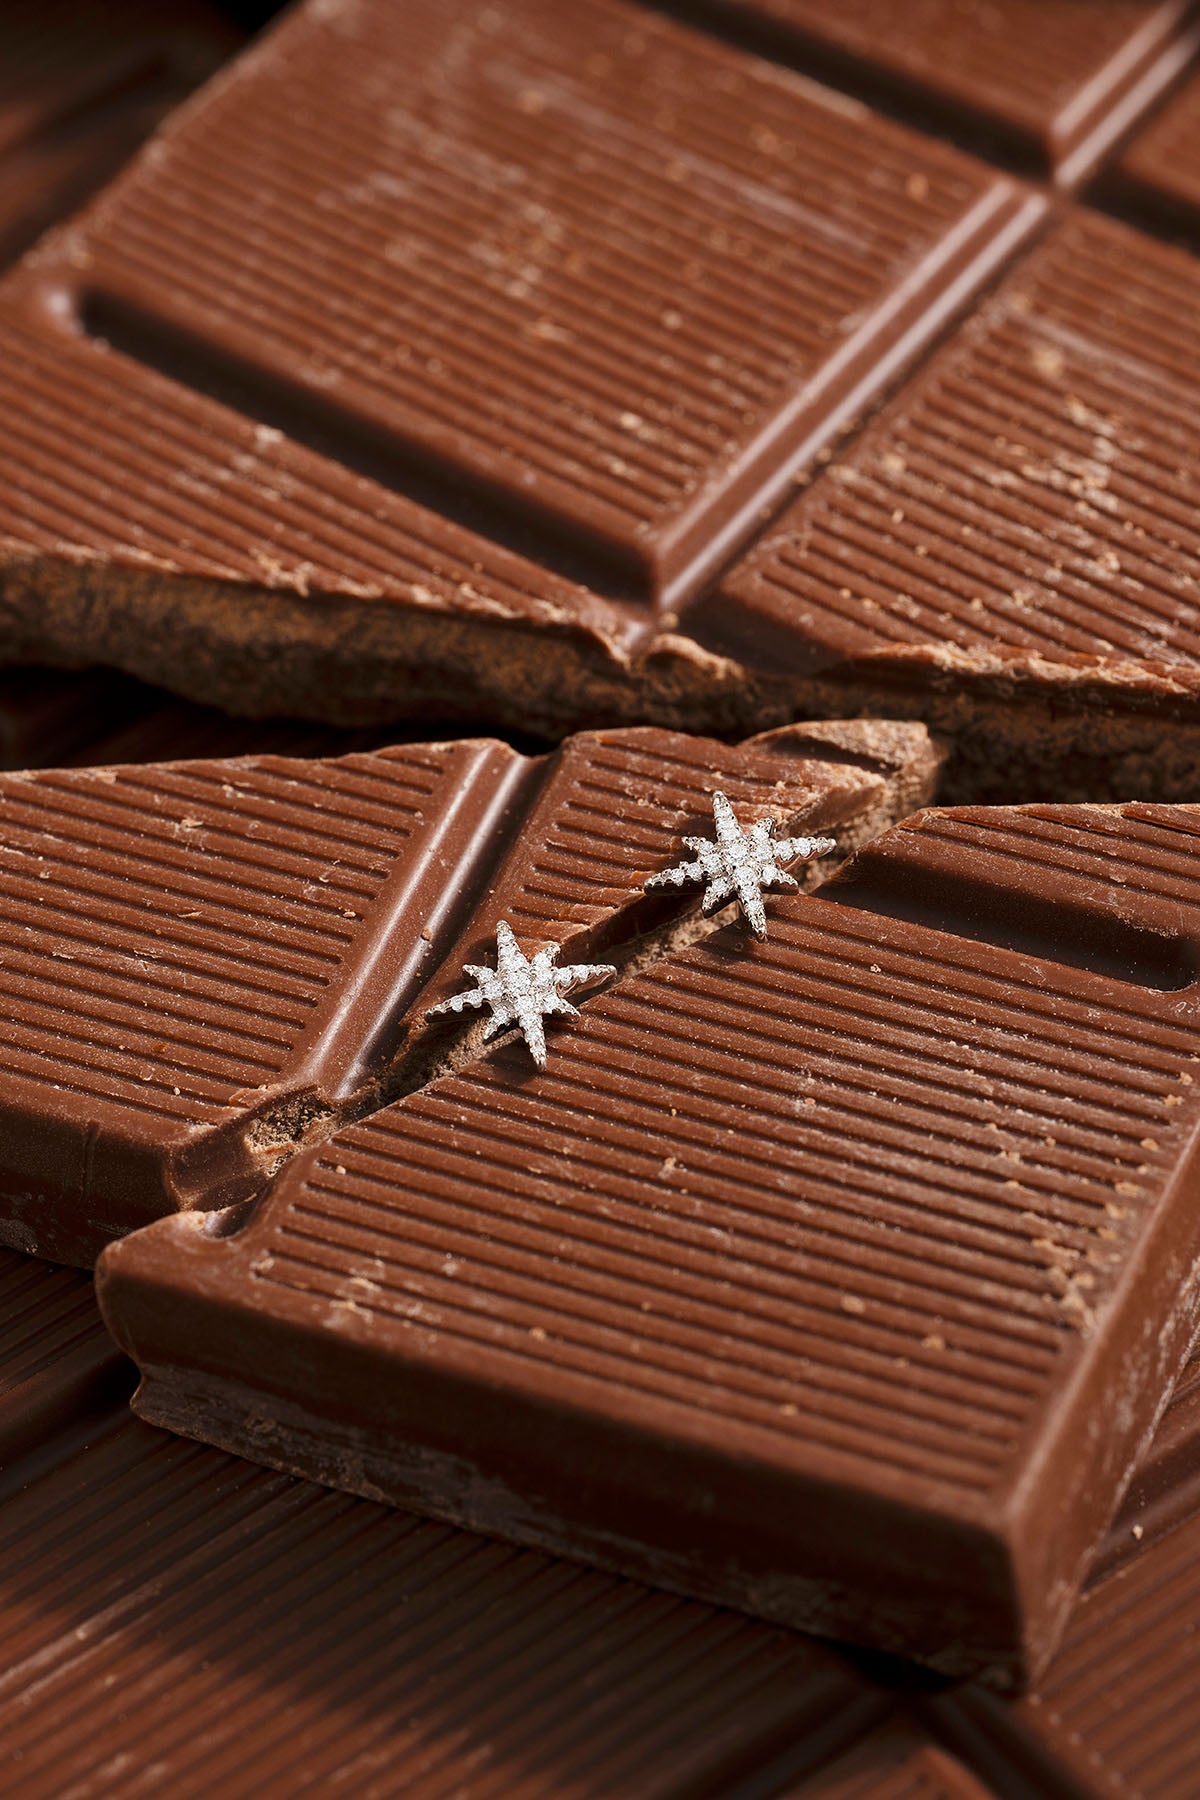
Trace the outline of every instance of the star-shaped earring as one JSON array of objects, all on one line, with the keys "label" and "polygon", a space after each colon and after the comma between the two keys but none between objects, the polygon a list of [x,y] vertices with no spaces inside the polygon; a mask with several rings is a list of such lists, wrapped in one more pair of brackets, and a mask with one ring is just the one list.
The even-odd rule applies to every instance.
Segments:
[{"label": "star-shaped earring", "polygon": [[683,840],[686,848],[695,853],[695,860],[682,862],[646,880],[645,889],[707,882],[702,908],[709,913],[736,896],[742,915],[758,938],[765,937],[767,928],[762,892],[767,887],[798,888],[800,884],[780,866],[800,858],[807,860],[830,853],[837,845],[828,837],[773,839],[776,821],[770,818],[753,824],[747,832],[739,824],[726,794],[715,791],[712,801],[717,841],[691,836]]},{"label": "star-shaped earring", "polygon": [[578,1010],[565,999],[564,992],[573,986],[602,979],[617,973],[613,965],[574,965],[556,968],[557,946],[546,948],[529,961],[520,949],[508,922],[500,919],[496,928],[496,969],[464,964],[464,973],[478,985],[429,1009],[429,1016],[461,1012],[466,1008],[491,1007],[492,1017],[485,1034],[488,1039],[507,1026],[517,1023],[538,1068],[545,1068],[547,1053],[542,1018],[553,1013],[579,1017]]}]

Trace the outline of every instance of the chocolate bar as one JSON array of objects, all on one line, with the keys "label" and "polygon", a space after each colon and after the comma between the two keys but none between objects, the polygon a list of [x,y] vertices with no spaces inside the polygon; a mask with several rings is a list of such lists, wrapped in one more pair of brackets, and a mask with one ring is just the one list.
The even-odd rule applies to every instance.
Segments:
[{"label": "chocolate bar", "polygon": [[1174,1527],[1139,1543],[1127,1536],[1126,1555],[1092,1581],[1074,1610],[1058,1654],[1032,1695],[1007,1705],[978,1687],[929,1703],[928,1711],[939,1733],[963,1752],[1003,1793],[1032,1791],[1079,1796],[1081,1800],[1125,1800],[1133,1793],[1151,1800],[1187,1800],[1193,1790],[1200,1745],[1195,1704],[1198,1678],[1196,1648],[1200,1622],[1200,1516],[1196,1511],[1197,1438],[1192,1431],[1190,1509],[1177,1508]]},{"label": "chocolate bar", "polygon": [[209,1231],[200,1217],[165,1220],[105,1256],[100,1290],[110,1327],[142,1367],[142,1416],[288,1469],[775,1618],[923,1659],[954,1675],[984,1664],[1018,1681],[1042,1665],[1185,1355],[1196,1318],[1193,1142],[1198,1114],[1196,809],[1132,806],[931,812],[874,840],[817,894],[775,897],[765,943],[734,924],[645,966],[588,1003],[539,1074],[519,1044],[442,1077],[295,1160],[238,1229]]},{"label": "chocolate bar", "polygon": [[64,216],[113,175],[169,110],[236,48],[240,36],[217,12],[195,0],[176,0],[149,8],[135,0],[8,0],[0,13],[0,264],[13,259],[47,226]]},{"label": "chocolate bar", "polygon": [[1193,797],[1200,779],[1200,648],[1195,599],[1200,560],[1191,521],[1200,489],[1192,424],[1200,396],[1195,327],[1200,324],[1200,262],[1097,214],[1071,213],[747,554],[717,591],[699,599],[684,625],[712,647],[794,681],[796,698],[811,714],[869,711],[918,715],[955,740],[946,793],[980,798]]},{"label": "chocolate bar", "polygon": [[1123,210],[1127,216],[1184,233],[1194,248],[1200,225],[1200,81],[1193,75],[1105,172],[1099,188],[1107,203]]},{"label": "chocolate bar", "polygon": [[875,1727],[861,1742],[815,1774],[780,1792],[777,1800],[995,1800],[962,1763],[930,1739],[928,1732],[902,1716]]},{"label": "chocolate bar", "polygon": [[23,1797],[134,1789],[134,1776],[176,1796],[357,1792],[422,1800],[454,1794],[522,1799],[670,1800],[677,1794],[734,1792],[764,1769],[798,1773],[843,1746],[884,1710],[884,1700],[836,1653],[780,1630],[300,1484],[126,1420],[100,1435],[6,1502],[0,1538],[8,1551],[0,1601],[5,1633],[0,1659],[1,1760]]},{"label": "chocolate bar", "polygon": [[893,1703],[838,1653],[780,1630],[295,1482],[141,1426],[123,1411],[128,1369],[102,1329],[86,1276],[0,1251],[0,1460],[4,1473],[0,1532],[11,1549],[0,1567],[0,1785],[31,1800],[73,1792],[134,1792],[142,1784],[176,1796],[268,1796],[345,1790],[384,1796],[620,1800],[778,1790],[869,1734]]},{"label": "chocolate bar", "polygon": [[1183,68],[1198,46],[1193,10],[1186,0],[1110,0],[1096,6],[1064,0],[849,0],[703,0],[715,18],[734,32],[749,32],[766,49],[916,118],[924,128],[948,131],[974,148],[1071,186],[1086,178],[1138,116]]},{"label": "chocolate bar", "polygon": [[[9,1029],[0,1085],[0,1242],[56,1260],[88,1265],[109,1239],[174,1209],[225,1207],[251,1197],[296,1149],[377,1101],[408,1036],[410,1005],[459,938],[489,882],[523,927],[548,943],[559,926],[537,921],[531,886],[549,879],[565,941],[602,928],[634,940],[665,911],[645,908],[642,891],[659,846],[693,822],[700,795],[722,783],[747,808],[820,828],[875,829],[929,795],[939,763],[921,727],[790,727],[741,748],[650,730],[587,735],[551,758],[529,759],[496,740],[400,746],[333,759],[267,757],[0,776],[0,993]],[[537,798],[536,838],[520,837],[523,815]],[[599,794],[617,810],[607,827]]]},{"label": "chocolate bar", "polygon": [[27,656],[91,656],[239,711],[296,713],[355,726],[419,715],[487,717],[539,732],[623,717],[743,729],[788,717],[786,706],[757,721],[736,673],[672,634],[674,610],[749,534],[805,461],[932,336],[1035,223],[1045,204],[1009,178],[811,82],[621,0],[512,0],[501,13],[480,1],[348,4],[300,8],[238,62],[80,222],[39,247],[0,298],[0,400],[11,423],[0,488],[4,584],[0,638]]},{"label": "chocolate bar", "polygon": [[[1096,1800],[1186,1800],[1195,1757],[1191,1604],[1159,1558],[1159,1543],[1193,1515],[1196,1482],[1175,1491],[1173,1513],[1131,1534],[1132,1505],[1113,1533],[1141,1601],[1068,1631],[1067,1647],[1032,1700],[1006,1705],[978,1690],[934,1696],[901,1670],[869,1674],[811,1640],[303,1485],[121,1419],[118,1389],[47,1416],[29,1367],[52,1386],[82,1340],[115,1362],[80,1275],[0,1252],[0,1282],[10,1301],[23,1271],[25,1290],[0,1343],[0,1391],[17,1397],[0,1424],[6,1471],[4,1527],[21,1546],[0,1575],[0,1766],[31,1797],[143,1780],[182,1795],[271,1795],[371,1778],[376,1793],[629,1800],[631,1796],[761,1794],[796,1800],[1001,1800],[1066,1792]],[[1196,1381],[1183,1382],[1153,1444],[1152,1463],[1164,1438],[1200,1445]],[[23,1402],[41,1429],[37,1455],[14,1461],[10,1423]],[[1149,1745],[1146,1711],[1158,1720],[1157,1756],[1128,1755],[1129,1744]],[[1080,1706],[1080,1662],[1099,1705]]]}]

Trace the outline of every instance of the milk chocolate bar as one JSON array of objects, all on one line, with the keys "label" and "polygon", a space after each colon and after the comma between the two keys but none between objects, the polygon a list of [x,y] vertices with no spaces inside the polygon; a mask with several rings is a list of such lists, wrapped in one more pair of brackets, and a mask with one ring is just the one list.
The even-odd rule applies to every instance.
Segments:
[{"label": "milk chocolate bar", "polygon": [[11,423],[0,485],[4,641],[22,654],[92,656],[237,710],[297,712],[353,726],[435,710],[543,730],[620,716],[727,726],[747,713],[735,674],[671,632],[675,609],[751,532],[799,467],[935,333],[1039,217],[1045,203],[1002,174],[790,72],[625,1],[456,0],[303,6],[237,62],[78,223],[43,245],[7,285],[0,306],[0,400]]},{"label": "milk chocolate bar", "polygon": [[167,112],[235,50],[240,36],[217,12],[196,0],[173,0],[149,8],[138,0],[7,0],[0,12],[0,264],[15,258],[47,226],[64,216],[113,175]]},{"label": "milk chocolate bar", "polygon": [[703,0],[715,18],[735,32],[751,32],[763,47],[910,114],[927,130],[947,130],[974,147],[1070,186],[1082,180],[1111,149],[1131,122],[1179,72],[1197,49],[1194,10],[1187,0],[1108,0],[1098,5],[1060,0],[854,0],[833,6],[826,0]]},{"label": "milk chocolate bar", "polygon": [[[847,827],[847,844],[930,796],[939,761],[921,727],[854,725],[786,728],[740,748],[649,729],[585,735],[551,758],[531,759],[496,741],[404,745],[332,759],[263,757],[0,776],[0,997],[9,1028],[0,1084],[0,1242],[58,1260],[89,1265],[106,1241],[172,1209],[224,1207],[252,1196],[294,1150],[374,1102],[406,1040],[412,1001],[455,944],[469,957],[473,908],[506,904],[532,946],[600,931],[629,940],[679,906],[646,908],[641,891],[660,847],[694,824],[703,795],[722,784],[748,810],[819,829]],[[537,800],[532,838],[522,832],[525,813]]]},{"label": "milk chocolate bar", "polygon": [[294,1482],[126,1420],[65,1459],[6,1503],[0,1526],[6,1571],[0,1581],[0,1767],[24,1800],[80,1792],[134,1792],[141,1782],[185,1800],[218,1792],[235,1798],[357,1791],[384,1800],[439,1800],[453,1793],[475,1800],[660,1800],[755,1791],[755,1777],[773,1770],[779,1785],[844,1746],[885,1711],[886,1701],[835,1652],[775,1628]]},{"label": "milk chocolate bar", "polygon": [[[80,1275],[2,1253],[0,1285],[25,1272],[25,1291],[0,1342],[0,1385],[42,1426],[36,1454],[13,1461],[10,1407],[0,1430],[5,1495],[25,1494],[3,1526],[23,1534],[0,1574],[0,1767],[32,1797],[141,1781],[194,1795],[292,1796],[303,1778],[332,1788],[370,1778],[374,1795],[626,1799],[631,1795],[786,1795],[788,1800],[1001,1800],[1063,1793],[1112,1800],[1122,1772],[1144,1800],[1187,1800],[1194,1759],[1191,1605],[1170,1582],[1141,1582],[1141,1601],[1079,1636],[1100,1702],[1088,1712],[1053,1664],[1035,1699],[1008,1709],[976,1690],[934,1697],[909,1673],[860,1670],[809,1640],[306,1486],[122,1420],[113,1403],[81,1396],[73,1418],[45,1412],[29,1368],[52,1387],[82,1341],[113,1361]],[[1195,1512],[1195,1482],[1176,1489],[1173,1513],[1131,1535],[1131,1504],[1109,1540],[1125,1539],[1123,1562],[1154,1562],[1158,1542]],[[1156,1437],[1150,1463],[1166,1438],[1200,1444],[1196,1384],[1184,1380]],[[1159,1719],[1157,1755],[1128,1758],[1148,1706]],[[1055,1763],[1055,1732],[1070,1760]]]},{"label": "milk chocolate bar", "polygon": [[1027,1698],[1006,1704],[977,1686],[929,1704],[928,1710],[938,1732],[967,1756],[1002,1794],[1028,1792],[1070,1795],[1075,1800],[1125,1800],[1134,1793],[1148,1800],[1190,1800],[1200,1752],[1196,1699],[1200,1686],[1197,1644],[1200,1639],[1200,1524],[1193,1478],[1191,1515],[1158,1538],[1150,1539],[1091,1583],[1073,1612],[1062,1644],[1044,1678]]},{"label": "milk chocolate bar", "polygon": [[1200,490],[1193,417],[1200,402],[1200,261],[1099,214],[1073,211],[754,546],[717,590],[698,600],[684,624],[712,647],[794,681],[795,696],[812,714],[869,711],[914,714],[955,739],[947,791],[984,798],[1193,797],[1200,777],[1200,640],[1196,600],[1200,561],[1193,521]]},{"label": "milk chocolate bar", "polygon": [[166,1220],[111,1250],[100,1266],[105,1317],[141,1367],[143,1416],[288,1469],[779,1619],[923,1659],[952,1674],[985,1664],[1015,1680],[1042,1666],[1184,1358],[1196,1320],[1196,1172],[1200,808],[1134,806],[934,811],[873,841],[818,893],[775,897],[764,943],[734,924],[623,978],[565,1029],[543,1074],[517,1045],[445,1076],[295,1160],[232,1235],[196,1217]]}]

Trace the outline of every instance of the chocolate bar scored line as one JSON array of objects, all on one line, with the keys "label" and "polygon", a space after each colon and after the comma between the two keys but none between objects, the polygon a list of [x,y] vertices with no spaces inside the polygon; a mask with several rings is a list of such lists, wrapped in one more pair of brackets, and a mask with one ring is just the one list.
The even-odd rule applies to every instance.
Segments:
[{"label": "chocolate bar scored line", "polygon": [[1069,798],[1088,781],[1116,795],[1192,798],[1200,771],[1200,689],[1193,417],[1200,381],[1194,350],[1200,321],[1200,262],[1095,213],[1072,209],[963,328],[950,338],[683,622],[708,646],[793,679],[795,699],[814,712],[906,712],[955,735],[957,755],[948,776],[980,796]]},{"label": "chocolate bar scored line", "polygon": [[[883,1694],[835,1654],[795,1636],[277,1477],[123,1421],[111,1410],[120,1393],[75,1389],[81,1353],[97,1372],[116,1363],[80,1275],[0,1252],[7,1328],[0,1338],[0,1452],[9,1493],[22,1489],[4,1529],[22,1542],[0,1575],[0,1739],[31,1800],[119,1768],[129,1784],[144,1770],[180,1794],[291,1795],[301,1779],[370,1776],[377,1796],[469,1793],[472,1800],[558,1800],[582,1790],[593,1800],[703,1793],[785,1794],[794,1800],[882,1800],[884,1796],[979,1800],[961,1755],[1002,1795],[1064,1790],[1095,1800],[1188,1800],[1195,1759],[1195,1636],[1189,1567],[1195,1534],[1196,1380],[1184,1375],[1138,1479],[1170,1504],[1154,1524],[1132,1496],[1068,1628],[1067,1643],[1030,1700],[1011,1706],[963,1688],[931,1700],[908,1678]],[[896,1706],[917,1710],[955,1756],[936,1749],[921,1726],[896,1716]],[[41,1436],[37,1459],[13,1460]]]},{"label": "chocolate bar scored line", "polygon": [[992,0],[985,6],[940,0],[856,0],[833,7],[822,0],[702,0],[702,6],[735,40],[740,37],[914,119],[925,130],[947,130],[966,146],[1051,178],[1064,189],[1083,181],[1194,56],[1198,40],[1191,0],[1123,0],[1082,9],[1072,0]]},{"label": "chocolate bar scored line", "polygon": [[[163,133],[150,156],[5,284],[0,368],[14,451],[1,483],[7,626],[29,648],[63,641],[144,675],[182,680],[197,698],[362,723],[420,702],[538,726],[635,713],[727,725],[734,702],[725,666],[670,638],[672,607],[747,535],[796,469],[919,349],[1041,217],[1046,203],[1006,177],[798,77],[620,0],[511,0],[373,4],[299,9]],[[308,96],[326,123],[320,134],[298,127]]]},{"label": "chocolate bar scored line", "polygon": [[[1125,807],[931,813],[872,842],[825,891],[776,899],[765,945],[725,929],[590,1000],[543,1075],[504,1052],[422,1089],[293,1163],[240,1231],[217,1240],[196,1220],[166,1220],[105,1255],[100,1289],[110,1326],[142,1367],[145,1417],[304,1473],[776,1617],[927,1659],[951,1673],[985,1663],[1018,1680],[1042,1663],[1183,1359],[1194,1322],[1192,1168],[1200,1055],[1195,809]],[[986,927],[961,935],[968,911]]]},{"label": "chocolate bar scored line", "polygon": [[922,727],[790,727],[742,748],[651,730],[587,735],[548,757],[528,758],[493,740],[406,746],[327,759],[250,758],[0,776],[0,999],[10,1023],[0,1094],[8,1122],[0,1142],[0,1235],[10,1246],[88,1265],[107,1240],[170,1209],[226,1207],[251,1197],[292,1153],[415,1079],[417,995],[454,950],[453,977],[431,991],[429,1005],[460,989],[460,964],[478,960],[508,906],[529,953],[598,932],[625,954],[654,953],[653,935],[689,910],[687,901],[646,902],[641,886],[693,820],[702,796],[723,783],[749,816],[848,828],[848,844],[930,794],[939,762]]}]

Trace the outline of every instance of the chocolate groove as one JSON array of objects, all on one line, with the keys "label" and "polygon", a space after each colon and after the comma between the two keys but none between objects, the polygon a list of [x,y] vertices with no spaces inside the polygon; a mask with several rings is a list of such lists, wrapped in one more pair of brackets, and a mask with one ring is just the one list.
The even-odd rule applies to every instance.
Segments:
[{"label": "chocolate groove", "polygon": [[576,528],[559,538],[552,521],[505,506],[501,490],[491,490],[468,469],[352,414],[348,409],[275,377],[263,366],[150,315],[124,300],[92,288],[74,303],[78,327],[91,341],[104,344],[191,393],[212,400],[260,426],[277,431],[304,448],[556,574],[618,602],[647,607],[650,598],[634,577],[586,543],[586,533]]},{"label": "chocolate groove", "polygon": [[868,856],[822,890],[822,898],[856,910],[916,924],[925,928],[1156,991],[1177,992],[1192,987],[1200,973],[1200,960],[1192,943],[1113,917],[1100,920],[1095,912],[921,865],[876,867]]}]

